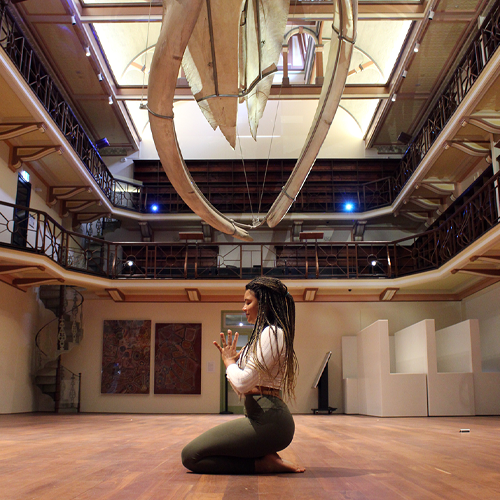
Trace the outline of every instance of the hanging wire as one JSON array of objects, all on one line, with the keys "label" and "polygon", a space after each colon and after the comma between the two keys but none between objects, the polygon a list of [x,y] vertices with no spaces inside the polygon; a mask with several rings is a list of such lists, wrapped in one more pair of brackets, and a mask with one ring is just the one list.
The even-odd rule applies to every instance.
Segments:
[{"label": "hanging wire", "polygon": [[243,169],[247,189],[247,193],[249,200],[251,213],[252,215],[252,221],[254,220],[254,216],[252,202],[249,187],[247,175],[244,158],[241,145],[241,139],[238,130],[238,125],[236,121],[236,134],[238,138],[238,142],[239,146]]},{"label": "hanging wire", "polygon": [[262,201],[265,185],[270,158],[271,154],[272,146],[277,118],[279,108],[280,104],[281,93],[283,86],[283,81],[280,87],[278,98],[278,103],[276,109],[273,126],[268,154],[265,170],[263,182],[262,189],[259,202],[258,211],[257,213],[260,214]]},{"label": "hanging wire", "polygon": [[145,79],[146,75],[147,55],[149,43],[150,22],[151,16],[152,0],[149,1],[149,6],[148,21],[147,28],[146,45],[144,54],[143,77],[142,87],[141,92],[141,101],[140,105],[142,108],[144,101]]}]

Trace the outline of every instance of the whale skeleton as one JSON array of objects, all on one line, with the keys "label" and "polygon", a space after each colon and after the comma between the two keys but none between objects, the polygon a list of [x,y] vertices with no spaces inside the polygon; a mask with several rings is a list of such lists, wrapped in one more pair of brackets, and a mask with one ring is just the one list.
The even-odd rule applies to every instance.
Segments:
[{"label": "whale skeleton", "polygon": [[288,180],[263,220],[254,220],[252,225],[239,223],[221,213],[207,200],[192,178],[182,156],[177,140],[173,119],[173,104],[178,74],[182,63],[194,95],[203,113],[213,128],[219,127],[230,144],[234,147],[236,140],[236,119],[238,102],[246,99],[251,132],[255,139],[258,122],[263,113],[282,46],[289,4],[286,0],[164,0],[162,26],[151,65],[148,88],[148,107],[153,138],[164,169],[171,183],[187,205],[202,219],[217,230],[245,241],[253,241],[248,232],[267,222],[269,227],[275,227],[287,213],[307,178],[332,123],[345,85],[356,35],[357,15],[357,0],[335,0],[333,12],[333,33],[324,81],[315,116],[300,155]]}]

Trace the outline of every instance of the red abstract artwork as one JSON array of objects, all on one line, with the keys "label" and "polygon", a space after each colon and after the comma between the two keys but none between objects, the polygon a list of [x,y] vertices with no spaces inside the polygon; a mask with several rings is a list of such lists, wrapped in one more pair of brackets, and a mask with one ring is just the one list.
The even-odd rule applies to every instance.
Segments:
[{"label": "red abstract artwork", "polygon": [[103,331],[103,349],[102,366],[101,393],[126,394],[149,394],[150,378],[151,332],[151,320],[105,320]]},{"label": "red abstract artwork", "polygon": [[201,394],[201,324],[169,324],[161,323],[156,325],[155,350],[155,371],[154,394]]}]

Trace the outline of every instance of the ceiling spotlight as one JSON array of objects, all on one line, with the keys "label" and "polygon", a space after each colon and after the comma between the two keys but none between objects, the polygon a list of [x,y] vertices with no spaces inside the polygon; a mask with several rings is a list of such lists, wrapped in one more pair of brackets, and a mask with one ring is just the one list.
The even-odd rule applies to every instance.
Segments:
[{"label": "ceiling spotlight", "polygon": [[348,212],[349,212],[353,211],[354,207],[354,204],[351,202],[346,202],[344,206],[344,210]]},{"label": "ceiling spotlight", "polygon": [[113,100],[112,96],[109,96],[108,101],[108,102],[111,106],[113,104]]},{"label": "ceiling spotlight", "polygon": [[420,43],[416,43],[414,48],[414,52],[416,53],[418,52],[420,47]]},{"label": "ceiling spotlight", "polygon": [[126,265],[129,267],[133,267],[135,263],[135,257],[133,256],[129,257],[128,256],[126,260],[125,261]]},{"label": "ceiling spotlight", "polygon": [[105,137],[102,138],[97,140],[95,144],[98,150],[109,146],[110,145],[108,139]]},{"label": "ceiling spotlight", "polygon": [[98,74],[97,76],[99,81],[103,81],[103,77],[102,73],[98,73]]},{"label": "ceiling spotlight", "polygon": [[154,205],[150,205],[152,206],[150,207],[152,212],[158,212],[159,208],[160,207],[156,204],[152,204]]},{"label": "ceiling spotlight", "polygon": [[76,25],[76,18],[73,14],[71,17],[71,23],[72,25]]},{"label": "ceiling spotlight", "polygon": [[369,255],[367,261],[368,259],[368,263],[373,267],[377,265],[379,263],[374,255]]},{"label": "ceiling spotlight", "polygon": [[88,57],[92,56],[91,55],[90,49],[87,45],[87,47],[85,47],[85,55]]},{"label": "ceiling spotlight", "polygon": [[396,101],[397,95],[398,94],[393,94],[391,98],[391,101],[394,102]]},{"label": "ceiling spotlight", "polygon": [[408,71],[406,70],[404,70],[402,74],[402,77],[405,78],[407,77]]},{"label": "ceiling spotlight", "polygon": [[434,18],[435,12],[431,10],[428,15],[428,19],[431,20]]}]

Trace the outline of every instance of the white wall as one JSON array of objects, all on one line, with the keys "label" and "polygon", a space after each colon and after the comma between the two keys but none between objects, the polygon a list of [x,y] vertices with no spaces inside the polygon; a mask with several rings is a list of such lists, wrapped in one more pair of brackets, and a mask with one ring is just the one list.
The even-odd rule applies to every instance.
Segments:
[{"label": "white wall", "polygon": [[[82,412],[128,412],[219,413],[220,389],[219,355],[211,341],[217,340],[221,325],[221,310],[240,310],[240,303],[203,303],[199,304],[181,303],[116,303],[104,300],[86,300],[84,307],[84,339],[82,345],[63,357],[63,364],[74,372],[82,372]],[[202,322],[202,395],[156,395],[152,394],[146,395],[104,395],[100,393],[102,353],[102,332],[104,319],[152,319],[152,336],[157,322]],[[295,402],[289,403],[294,413],[310,413],[312,408],[318,408],[317,389],[311,388],[325,354],[329,350],[333,351],[329,366],[329,405],[342,411],[341,337],[345,335],[353,335],[378,319],[388,319],[392,333],[425,318],[436,318],[436,323],[443,327],[455,322],[460,315],[460,302],[416,303],[297,303],[295,348],[300,366]],[[208,362],[213,362],[217,371],[207,372]],[[151,365],[151,388],[153,369]]]},{"label": "white wall", "polygon": [[500,284],[496,284],[474,295],[463,300],[463,319],[478,319],[481,343],[482,366],[483,372],[500,372]]},{"label": "white wall", "polygon": [[[317,100],[283,100],[279,102],[274,100],[267,103],[263,118],[260,123],[256,142],[250,135],[245,104],[240,104],[238,112],[237,136],[241,139],[241,151],[239,143],[232,149],[218,128],[215,132],[203,116],[197,104],[193,101],[178,101],[174,103],[174,123],[181,151],[185,159],[242,159],[247,159],[284,158],[298,158],[305,141],[317,107]],[[339,108],[317,158],[354,158],[379,157],[375,149],[366,149],[361,130],[349,114],[344,109]],[[133,105],[129,108],[141,134],[140,151],[131,157],[146,159],[157,159],[158,155],[147,123],[148,115],[147,111],[138,109],[138,105]],[[196,141],[191,140],[196,136]]]},{"label": "white wall", "polygon": [[8,413],[31,412],[35,410],[35,391],[32,381],[32,355],[34,344],[34,337],[36,333],[38,324],[38,303],[33,289],[25,293],[6,284],[0,282],[0,413]]}]

